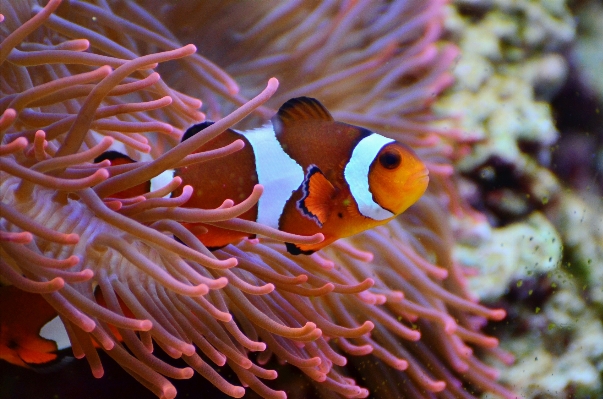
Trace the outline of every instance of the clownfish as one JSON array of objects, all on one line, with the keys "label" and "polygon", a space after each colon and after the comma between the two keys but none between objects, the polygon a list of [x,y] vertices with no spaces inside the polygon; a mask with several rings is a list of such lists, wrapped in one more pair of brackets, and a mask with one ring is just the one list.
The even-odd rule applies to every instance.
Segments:
[{"label": "clownfish", "polygon": [[[193,197],[183,206],[202,208],[216,208],[226,199],[232,199],[236,203],[247,197],[257,183],[264,185],[264,192],[256,206],[238,217],[252,220],[286,232],[302,235],[324,234],[325,240],[317,244],[308,245],[286,244],[288,251],[293,254],[310,254],[340,238],[347,237],[387,222],[403,212],[424,194],[429,180],[427,168],[412,150],[405,145],[364,128],[335,121],[327,109],[315,98],[301,97],[292,99],[283,104],[269,123],[259,128],[247,131],[227,130],[197,150],[204,151],[219,148],[239,139],[245,142],[244,148],[226,158],[175,169],[174,176],[182,177],[183,185],[191,185],[194,189]],[[249,235],[204,224],[209,232],[197,236],[208,248],[222,247]],[[205,122],[189,128],[183,137],[182,142],[213,123]],[[172,194],[180,195],[181,188]]]},{"label": "clownfish", "polygon": [[[4,360],[15,365],[31,369],[40,372],[48,372],[56,369],[75,359],[62,350],[72,347],[70,340],[64,325],[55,309],[39,294],[26,292],[11,285],[6,286],[0,286],[0,359]],[[130,318],[136,318],[118,296],[118,302],[124,315]],[[97,303],[103,307],[107,307],[101,291],[98,287],[94,292]],[[108,324],[109,329],[117,341],[122,341],[121,333],[112,325]],[[99,343],[93,342],[94,347],[100,347]]]},{"label": "clownfish", "polygon": [[[112,166],[122,165],[126,164],[135,163],[136,161],[129,157],[117,151],[106,151],[98,157],[94,159],[94,163],[99,163],[105,160],[109,160]],[[139,196],[149,192],[151,189],[151,181],[148,181],[138,185],[116,193],[112,194],[112,198],[122,199]]]},{"label": "clownfish", "polygon": [[[316,99],[306,97],[292,98],[282,105],[270,122],[259,128],[243,131],[229,129],[199,148],[197,152],[221,148],[240,138],[245,144],[244,148],[228,157],[175,169],[173,175],[182,178],[183,184],[171,194],[178,197],[186,184],[194,187],[193,197],[183,206],[206,209],[218,208],[227,198],[239,203],[250,195],[255,184],[261,184],[265,189],[257,204],[238,218],[254,221],[290,233],[301,235],[323,234],[325,238],[319,244],[305,245],[286,243],[287,252],[295,255],[312,253],[340,238],[347,237],[387,222],[403,212],[420,198],[426,190],[429,180],[427,168],[414,152],[406,145],[361,127],[335,121],[327,109]],[[183,223],[208,249],[216,249],[254,235],[208,225]],[[214,123],[207,121],[188,128],[182,138],[183,142]],[[198,233],[197,225],[205,227],[208,232]]]},{"label": "clownfish", "polygon": [[40,294],[29,293],[12,286],[0,286],[0,358],[13,364],[39,371],[50,371],[53,366],[58,366],[73,358],[57,353],[61,350],[71,346],[65,329],[56,312]]}]

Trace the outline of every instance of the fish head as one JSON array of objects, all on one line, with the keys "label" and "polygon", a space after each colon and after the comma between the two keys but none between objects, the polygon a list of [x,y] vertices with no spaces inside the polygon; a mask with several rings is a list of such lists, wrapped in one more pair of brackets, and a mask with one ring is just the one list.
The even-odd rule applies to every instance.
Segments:
[{"label": "fish head", "polygon": [[429,173],[427,168],[414,151],[404,144],[395,141],[383,146],[373,161],[369,169],[369,188],[373,196],[374,201],[382,207],[397,215],[403,212],[420,198],[426,190],[429,182]]}]

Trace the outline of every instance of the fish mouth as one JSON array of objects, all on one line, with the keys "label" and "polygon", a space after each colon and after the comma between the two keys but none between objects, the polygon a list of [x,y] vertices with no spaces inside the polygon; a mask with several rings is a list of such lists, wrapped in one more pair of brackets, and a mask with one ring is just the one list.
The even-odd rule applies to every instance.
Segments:
[{"label": "fish mouth", "polygon": [[429,172],[427,168],[424,168],[424,169],[411,175],[409,180],[414,184],[423,183],[423,182],[428,183],[429,179]]}]

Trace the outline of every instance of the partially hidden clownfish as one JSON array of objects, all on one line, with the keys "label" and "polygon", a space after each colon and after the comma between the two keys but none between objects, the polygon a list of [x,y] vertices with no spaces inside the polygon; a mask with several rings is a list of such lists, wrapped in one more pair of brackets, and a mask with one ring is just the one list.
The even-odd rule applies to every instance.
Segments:
[{"label": "partially hidden clownfish", "polygon": [[29,293],[12,286],[0,286],[0,358],[18,366],[39,370],[50,370],[52,365],[60,365],[67,357],[57,354],[57,351],[71,346],[63,325],[57,317],[57,313],[40,294]]},{"label": "partially hidden clownfish", "polygon": [[[361,127],[335,121],[327,109],[316,98],[298,97],[284,103],[270,122],[259,128],[243,131],[229,129],[199,148],[197,152],[220,148],[240,138],[245,144],[244,148],[227,157],[176,169],[172,175],[181,177],[183,182],[171,195],[178,196],[186,184],[194,187],[193,197],[183,206],[206,209],[218,208],[226,198],[238,203],[249,196],[255,184],[261,184],[265,189],[256,206],[238,217],[258,222],[285,232],[301,235],[323,234],[325,238],[321,243],[303,245],[286,243],[287,250],[292,254],[310,254],[341,238],[350,236],[387,222],[403,212],[420,198],[426,190],[429,180],[427,167],[408,146]],[[196,235],[201,242],[210,249],[216,249],[250,236],[249,234],[201,224],[208,232]],[[182,142],[214,123],[203,122],[189,128],[183,136]],[[183,223],[193,233],[199,230],[192,224]]]},{"label": "partially hidden clownfish", "polygon": [[[39,294],[26,292],[11,285],[5,286],[0,285],[0,360],[4,360],[15,365],[41,372],[49,372],[57,369],[70,362],[73,358],[66,349],[72,346],[67,332],[55,309]],[[118,302],[124,315],[131,318],[136,318],[133,314],[118,296]],[[96,300],[101,306],[106,307],[102,292],[97,288],[94,293]],[[120,333],[113,325],[108,326],[117,341],[122,341]],[[94,346],[99,347],[97,343],[93,342]]]}]

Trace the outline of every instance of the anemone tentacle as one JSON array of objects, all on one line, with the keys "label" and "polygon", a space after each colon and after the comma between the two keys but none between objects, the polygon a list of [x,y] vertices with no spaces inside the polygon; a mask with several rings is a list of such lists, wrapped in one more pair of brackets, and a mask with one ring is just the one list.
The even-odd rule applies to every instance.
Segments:
[{"label": "anemone tentacle", "polygon": [[[225,394],[241,398],[246,391],[216,371],[228,364],[241,383],[265,398],[284,398],[286,393],[269,388],[279,373],[265,364],[273,357],[299,368],[324,397],[447,397],[473,398],[484,391],[515,399],[515,394],[495,382],[495,372],[478,361],[473,352],[487,352],[509,360],[496,346],[497,341],[478,331],[483,320],[504,318],[504,312],[475,303],[464,285],[465,277],[451,256],[454,237],[448,213],[481,217],[462,202],[455,186],[451,161],[462,141],[459,131],[433,128],[432,102],[451,81],[450,67],[458,53],[454,46],[437,42],[442,26],[444,0],[284,2],[266,1],[251,10],[238,1],[181,2],[159,7],[152,1],[45,2],[0,0],[0,65],[0,179],[0,282],[42,295],[56,309],[67,330],[75,357],[86,357],[95,378],[104,374],[95,343],[157,397],[175,398],[176,391],[169,379],[190,379],[196,371]],[[281,103],[299,94],[321,98],[336,119],[368,127],[413,147],[431,169],[433,180],[423,199],[390,224],[338,242],[311,256],[291,257],[281,242],[315,243],[323,238],[296,236],[237,218],[261,197],[261,185],[244,202],[227,201],[211,210],[180,208],[192,190],[183,188],[181,197],[161,198],[177,190],[183,181],[177,177],[158,191],[120,200],[111,196],[172,168],[232,155],[244,146],[238,141],[222,149],[194,154],[196,149],[235,124],[246,128],[270,117]],[[211,252],[180,223],[196,221],[263,236]],[[90,162],[111,144],[139,163],[116,166]],[[181,144],[178,139],[189,126],[203,120],[206,114],[216,123]],[[151,353],[155,344],[173,358],[182,358],[190,367],[175,367]],[[363,388],[350,376],[359,370],[368,376]],[[230,18],[240,21],[234,32]],[[196,15],[207,16],[200,25]]]}]

